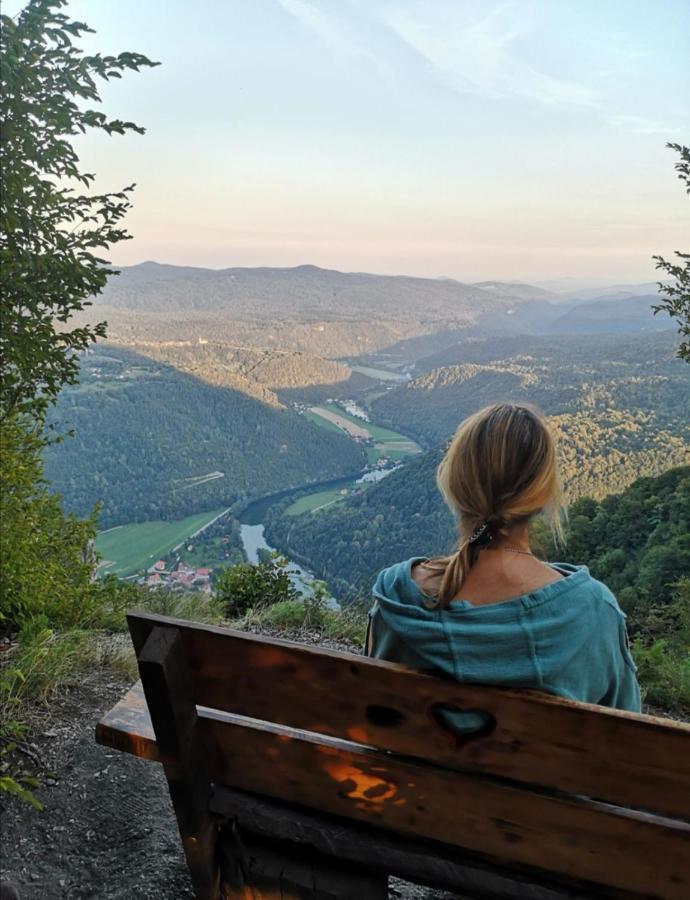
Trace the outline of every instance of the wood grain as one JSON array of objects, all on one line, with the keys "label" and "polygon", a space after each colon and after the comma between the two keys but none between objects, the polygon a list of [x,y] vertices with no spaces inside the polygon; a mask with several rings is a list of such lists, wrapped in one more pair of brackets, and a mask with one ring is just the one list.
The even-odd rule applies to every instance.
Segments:
[{"label": "wood grain", "polygon": [[[337,857],[326,858],[308,848],[290,847],[271,840],[263,840],[254,836],[240,836],[235,828],[228,845],[230,865],[223,865],[222,894],[225,900],[354,900],[388,900],[387,876],[381,872],[365,871],[355,866],[345,866]],[[234,861],[240,855],[245,862],[241,874],[236,877]],[[226,843],[222,838],[219,847],[222,861]],[[237,847],[241,839],[242,848]]]},{"label": "wood grain", "polygon": [[[211,776],[225,784],[392,831],[397,834],[426,838],[477,853],[489,863],[525,865],[540,870],[547,881],[554,872],[592,885],[584,896],[600,896],[596,882],[639,896],[683,898],[690,882],[690,826],[639,813],[630,813],[591,801],[539,794],[527,788],[400,759],[334,739],[324,738],[199,708],[199,728],[210,751]],[[145,746],[147,759],[152,757],[150,724],[142,710],[140,685],[129,691],[128,709],[136,709],[142,735],[130,735],[129,747]],[[118,746],[118,727],[132,728],[133,715],[110,714],[101,724],[101,736],[109,746]],[[435,860],[430,868],[443,873]],[[391,864],[395,856],[389,851],[386,856]]]},{"label": "wood grain", "polygon": [[[433,762],[462,771],[484,773],[690,820],[690,725],[608,709],[533,692],[460,684],[385,662],[347,654],[136,612],[128,617],[135,649],[140,650],[154,625],[179,629],[193,676],[195,700],[200,705],[331,736]],[[481,709],[491,714],[497,723],[491,733],[466,741],[459,740],[436,722],[433,712],[439,702],[460,709]]]},{"label": "wood grain", "polygon": [[263,838],[275,839],[296,848],[304,846],[310,847],[345,864],[366,865],[417,884],[455,892],[468,897],[497,898],[501,900],[592,900],[593,896],[630,897],[630,893],[616,894],[609,889],[587,887],[586,894],[581,885],[557,883],[549,876],[524,870],[511,869],[493,862],[489,865],[451,845],[406,837],[364,824],[221,786],[215,786],[210,809],[224,819],[237,823],[240,829]]},{"label": "wood grain", "polygon": [[151,717],[159,755],[164,769],[188,867],[197,900],[217,900],[220,886],[220,870],[216,856],[217,825],[210,813],[211,783],[193,695],[193,689],[179,632],[174,629],[153,628],[137,658],[144,692]]},{"label": "wood grain", "polygon": [[394,832],[444,842],[496,859],[549,871],[584,881],[665,900],[686,900],[690,894],[690,824],[629,811],[588,800],[551,796],[475,774],[470,775],[400,758],[340,741],[218,713],[204,712],[203,717],[207,741],[212,748],[211,771],[215,782],[389,829]]},{"label": "wood grain", "polygon": [[160,756],[141,681],[137,681],[117,704],[109,710],[96,726],[96,743],[149,760],[160,761]]}]

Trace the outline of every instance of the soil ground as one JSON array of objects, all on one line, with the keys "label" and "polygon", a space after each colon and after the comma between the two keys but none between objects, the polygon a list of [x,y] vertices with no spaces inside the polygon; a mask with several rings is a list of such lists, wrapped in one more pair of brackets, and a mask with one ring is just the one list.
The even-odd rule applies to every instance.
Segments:
[{"label": "soil ground", "polygon": [[[121,696],[132,681],[107,669],[91,673],[80,684],[45,708],[36,710],[31,725],[31,748],[41,761],[41,787],[34,792],[45,808],[40,813],[17,799],[4,796],[0,808],[0,880],[15,886],[22,900],[183,900],[193,896],[167,788],[160,766],[95,744],[94,731],[96,722]],[[451,900],[452,896],[391,880],[390,897],[396,900]],[[0,897],[15,897],[0,890]]]}]

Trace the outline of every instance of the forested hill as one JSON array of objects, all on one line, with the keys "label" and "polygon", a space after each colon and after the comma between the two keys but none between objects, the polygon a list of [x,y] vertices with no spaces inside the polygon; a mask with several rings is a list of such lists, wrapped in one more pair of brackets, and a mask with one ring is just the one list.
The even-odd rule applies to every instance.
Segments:
[{"label": "forested hill", "polygon": [[369,590],[377,572],[387,564],[416,555],[432,555],[450,550],[455,534],[454,522],[435,485],[435,471],[441,456],[440,451],[432,451],[411,459],[399,470],[361,494],[352,497],[332,508],[298,517],[281,516],[281,505],[271,508],[266,525],[267,537],[270,543],[304,563],[319,577],[325,578],[339,598],[349,599]]},{"label": "forested hill", "polygon": [[578,336],[465,339],[417,363],[418,376],[404,385],[390,390],[372,402],[372,413],[381,421],[433,447],[449,437],[463,418],[489,403],[508,401],[533,403],[549,415],[560,440],[565,482],[571,500],[586,494],[599,497],[622,490],[637,477],[655,474],[688,461],[690,445],[690,367],[674,356],[676,341],[672,332],[631,337]]},{"label": "forested hill", "polygon": [[46,449],[46,476],[64,497],[66,510],[87,516],[98,501],[103,504],[100,521],[103,528],[126,522],[180,517],[295,486],[335,478],[358,471],[365,463],[364,451],[347,437],[320,429],[292,411],[275,408],[235,390],[217,388],[167,366],[122,349],[107,346],[83,357],[80,385],[64,389],[51,419],[63,433],[72,428],[75,434]]},{"label": "forested hill", "polygon": [[671,599],[674,584],[683,577],[690,578],[690,466],[670,470],[655,478],[640,478],[621,494],[608,497],[599,502],[586,498],[577,501],[570,509],[566,548],[558,549],[551,543],[544,548],[551,559],[564,552],[574,561],[587,563],[595,577],[606,582],[616,594],[627,612],[640,620],[651,603],[663,607]]},{"label": "forested hill", "polygon": [[[408,557],[437,555],[452,548],[456,534],[455,525],[435,486],[435,470],[441,454],[436,452],[414,459],[381,483],[333,508],[292,518],[279,516],[280,508],[274,508],[267,531],[271,541],[307,564],[330,584],[337,596],[347,599],[368,595],[378,570]],[[674,582],[690,573],[690,466],[667,471],[659,477],[639,479],[620,495],[610,496],[599,502],[585,497],[571,505],[567,545],[557,549],[546,543],[547,556],[590,566],[594,575],[608,583],[629,611],[634,611],[641,622],[652,604],[664,604],[670,598]]]},{"label": "forested hill", "polygon": [[543,297],[544,291],[523,284],[518,297],[507,292],[499,294],[453,280],[341,272],[308,265],[291,268],[233,268],[220,270],[164,265],[149,262],[122,269],[120,275],[111,279],[96,305],[138,313],[145,312],[222,313],[226,316],[237,319],[303,321],[326,319],[355,319],[365,323],[374,314],[379,318],[420,318],[420,308],[427,319],[474,321],[479,313],[511,307],[522,302]]}]

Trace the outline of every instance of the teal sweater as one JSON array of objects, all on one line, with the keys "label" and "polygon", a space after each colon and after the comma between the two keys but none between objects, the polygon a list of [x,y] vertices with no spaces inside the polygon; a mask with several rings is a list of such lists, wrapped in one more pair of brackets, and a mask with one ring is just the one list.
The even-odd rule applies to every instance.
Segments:
[{"label": "teal sweater", "polygon": [[412,566],[423,558],[414,558],[382,570],[373,589],[375,601],[370,613],[366,647],[371,656],[454,677],[459,681],[539,690],[572,699],[631,711],[640,712],[640,694],[635,665],[628,648],[625,617],[611,591],[592,577],[586,567],[556,563],[552,566],[565,577],[531,593],[496,603],[476,607],[466,600],[453,600],[445,610],[419,589],[411,574]]}]

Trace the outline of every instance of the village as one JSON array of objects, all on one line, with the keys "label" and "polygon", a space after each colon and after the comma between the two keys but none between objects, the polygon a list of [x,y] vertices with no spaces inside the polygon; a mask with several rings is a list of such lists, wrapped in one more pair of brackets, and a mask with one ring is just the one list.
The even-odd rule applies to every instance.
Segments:
[{"label": "village", "polygon": [[145,575],[138,579],[138,583],[151,588],[160,588],[164,587],[173,590],[195,589],[208,594],[212,593],[211,577],[213,569],[206,567],[194,567],[181,560],[170,566],[164,559],[160,559],[149,567]]}]

